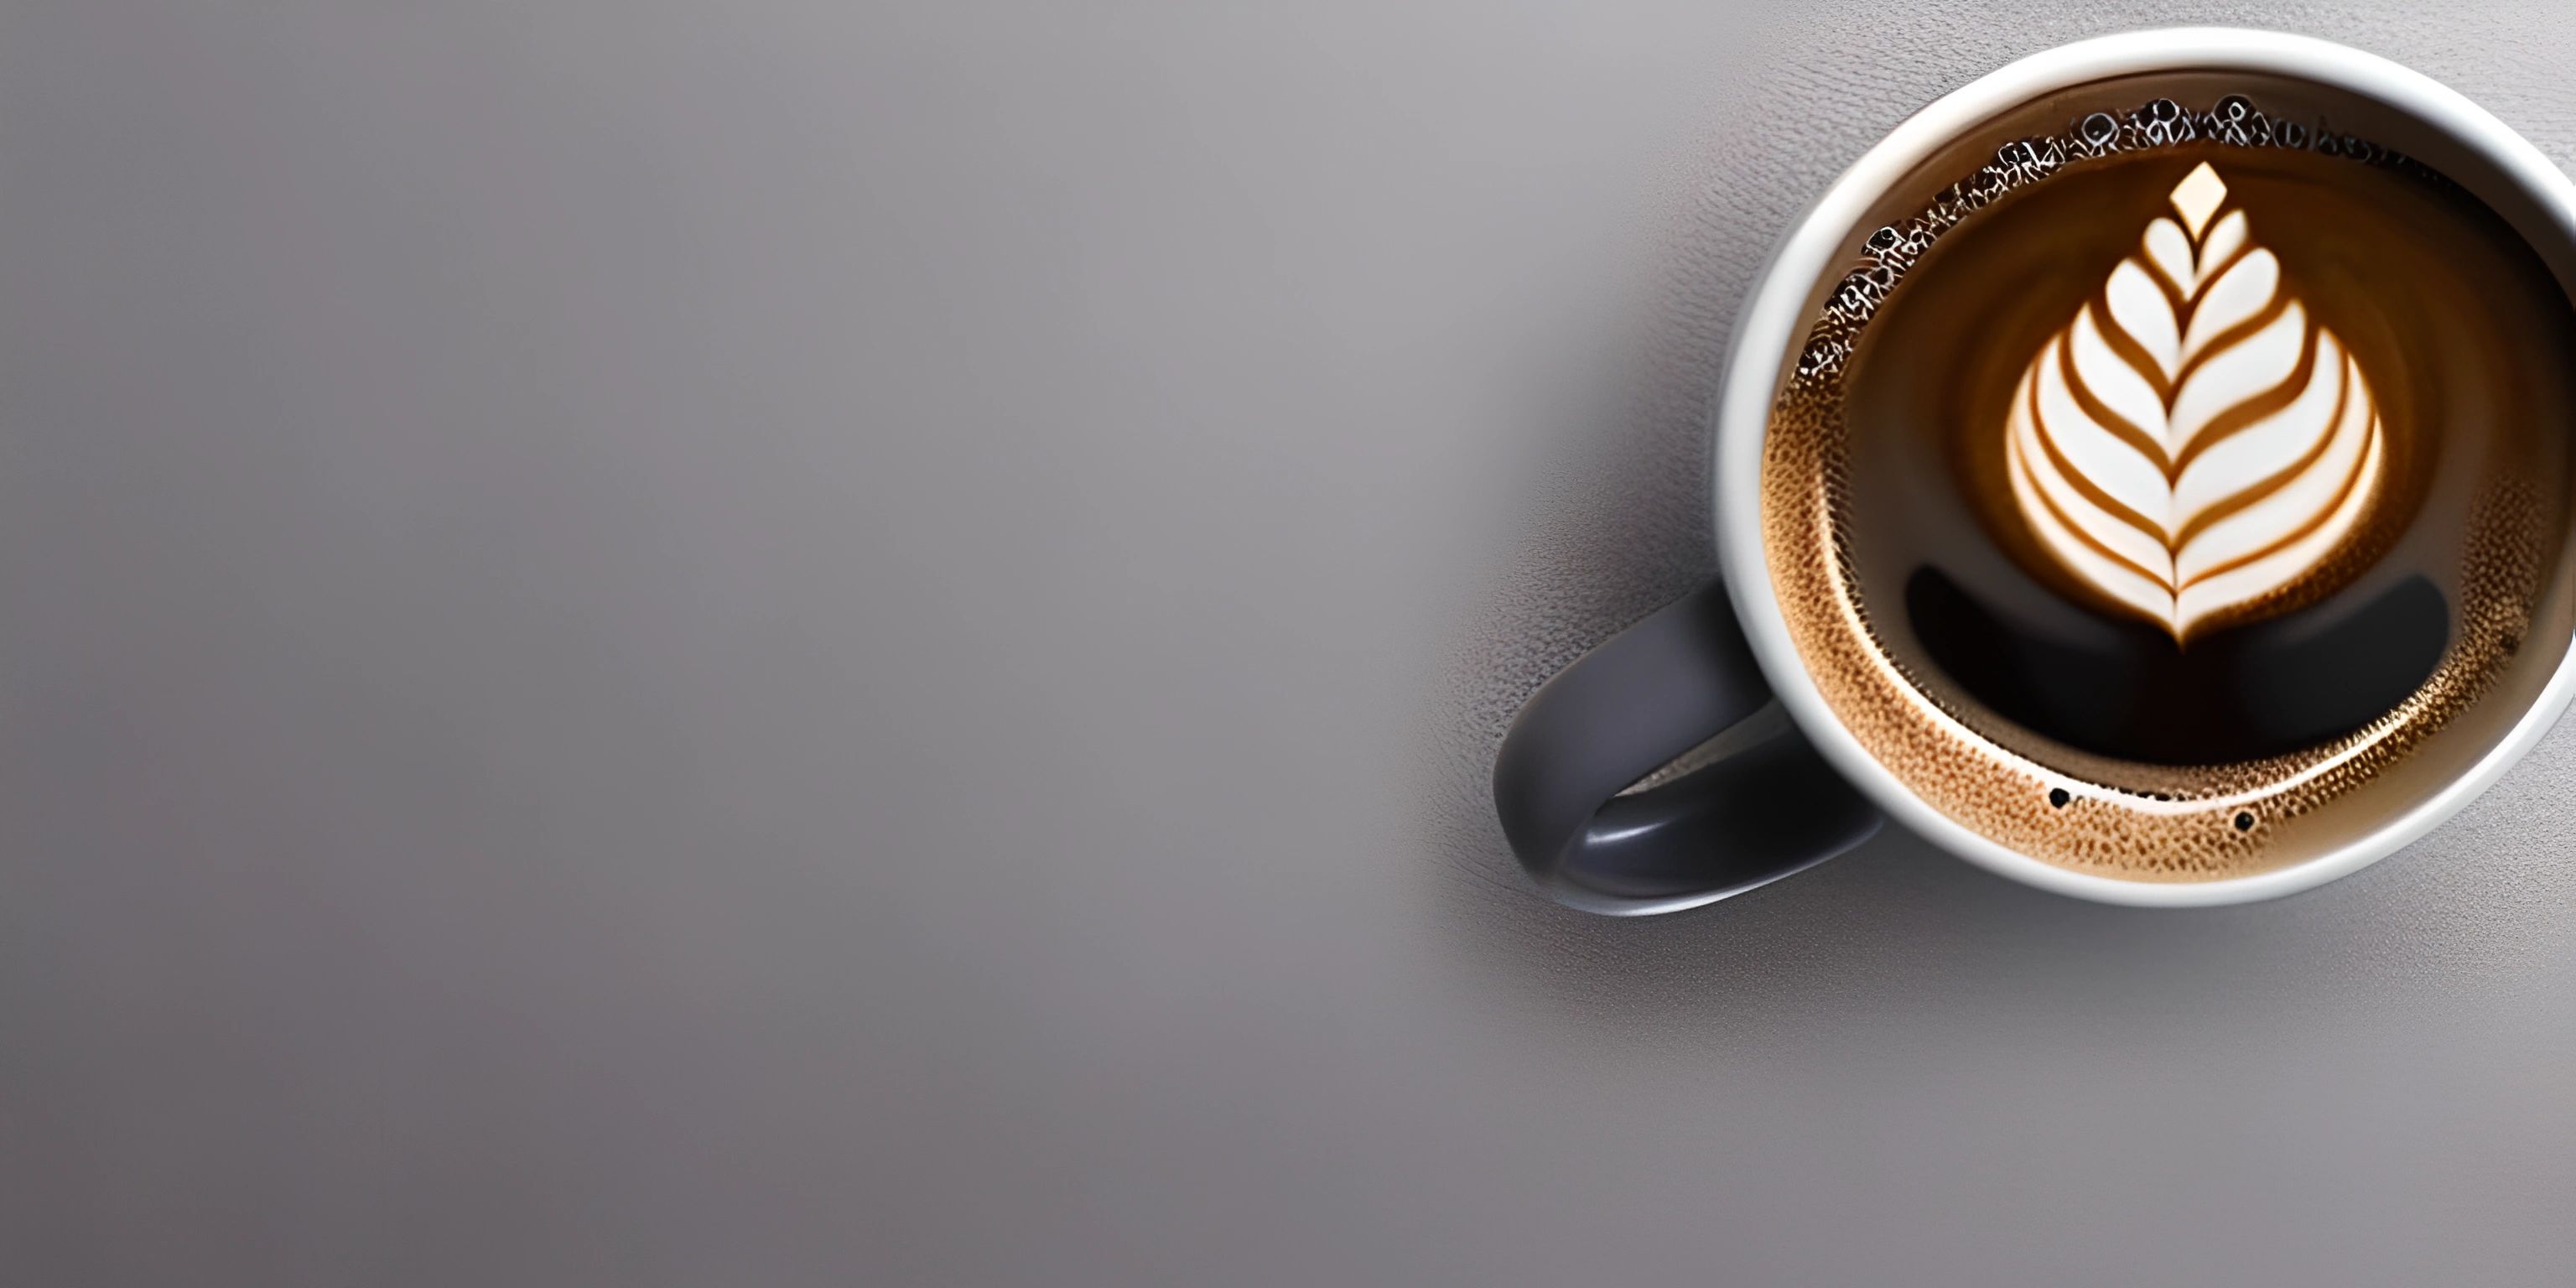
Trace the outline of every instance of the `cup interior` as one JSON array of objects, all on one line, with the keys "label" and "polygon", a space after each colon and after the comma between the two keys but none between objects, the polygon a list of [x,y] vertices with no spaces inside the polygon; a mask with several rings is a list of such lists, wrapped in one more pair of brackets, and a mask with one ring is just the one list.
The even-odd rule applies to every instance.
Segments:
[{"label": "cup interior", "polygon": [[2069,869],[2014,850],[1928,804],[1864,746],[1826,701],[1790,638],[1766,568],[1758,512],[1761,451],[1773,401],[1795,373],[1811,327],[1878,229],[1904,219],[2018,140],[2053,134],[2089,112],[2165,99],[2201,106],[2229,95],[2247,95],[2275,120],[2302,121],[2403,152],[2455,181],[2507,223],[2546,267],[2561,293],[2576,297],[2576,188],[2531,145],[2468,100],[2411,70],[2328,42],[2276,34],[2189,29],[2111,37],[2062,48],[2005,68],[1934,104],[1865,155],[1814,207],[1784,243],[1743,317],[1718,411],[1718,542],[1732,597],[1782,704],[1823,754],[1889,814],[1971,861],[2062,893],[2131,904],[2179,905],[2239,902],[2306,889],[2384,856],[2459,808],[2543,733],[2570,697],[2569,642],[2576,637],[2576,578],[2559,558],[2537,600],[2525,649],[2504,681],[2463,710],[2439,734],[2464,754],[2404,757],[2374,771],[2373,806],[2311,827],[2312,850],[2296,862],[2243,876],[2185,883],[2128,880]]}]

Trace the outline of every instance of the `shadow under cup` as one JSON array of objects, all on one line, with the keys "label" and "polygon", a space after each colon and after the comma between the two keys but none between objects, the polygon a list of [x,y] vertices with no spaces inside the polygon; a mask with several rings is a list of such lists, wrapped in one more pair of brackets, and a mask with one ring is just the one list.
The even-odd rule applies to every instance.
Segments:
[{"label": "shadow under cup", "polygon": [[[2270,872],[2354,845],[2430,802],[2506,746],[2562,665],[2576,619],[2566,560],[2576,388],[2572,247],[2563,214],[2484,153],[2426,119],[2364,95],[2271,73],[2167,72],[2100,80],[2026,101],[1961,134],[1894,184],[1845,233],[1849,273],[1818,285],[1803,316],[1814,324],[1784,371],[1760,453],[1762,556],[1799,665],[1840,727],[1910,795],[1984,839],[2060,868],[2129,882],[2203,882]],[[2366,495],[2346,481],[2356,519],[2296,578],[2182,627],[2134,610],[2083,570],[2120,552],[2014,471],[2047,467],[2110,510],[2119,502],[2062,457],[2024,468],[2007,445],[2010,417],[2057,379],[2078,397],[2072,317],[2109,318],[2101,287],[2200,166],[2211,165],[2310,319],[2308,349],[2347,353],[2374,401]],[[2041,374],[2052,335],[2065,351],[2063,376]],[[2168,411],[2195,369],[2175,367]]]}]

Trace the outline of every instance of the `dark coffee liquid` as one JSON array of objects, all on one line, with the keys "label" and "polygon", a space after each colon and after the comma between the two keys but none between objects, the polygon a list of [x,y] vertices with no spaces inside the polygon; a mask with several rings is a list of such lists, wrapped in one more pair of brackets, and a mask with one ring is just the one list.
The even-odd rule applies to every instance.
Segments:
[{"label": "dark coffee liquid", "polygon": [[[2431,801],[2527,727],[2576,638],[2576,580],[2563,565],[2576,404],[2576,313],[2567,300],[2576,269],[2554,208],[2487,160],[2388,107],[2295,79],[2181,71],[2114,78],[2036,98],[1944,146],[1870,212],[1776,396],[1760,448],[1760,549],[1781,623],[1836,728],[1915,799],[1989,843],[2082,873],[2153,883],[2240,878],[2341,849]],[[2441,150],[2462,172],[2449,176],[2342,129],[2374,124]]]},{"label": "dark coffee liquid", "polygon": [[[2473,196],[2425,176],[2304,150],[2201,143],[2102,158],[1996,202],[1931,246],[1887,297],[1855,344],[1843,383],[1849,503],[1845,548],[1881,643],[1922,684],[1999,742],[2037,748],[2052,743],[2115,759],[2191,766],[2257,760],[2347,736],[2387,714],[2431,676],[2454,636],[2462,576],[2461,540],[2483,480],[2500,474],[2556,481],[2567,472],[2565,434],[2576,421],[2576,311],[2526,243]],[[2002,429],[2026,364],[2128,255],[2183,175],[2212,161],[2263,246],[2279,256],[2281,283],[2347,343],[2376,397],[2387,447],[2377,503],[2324,569],[2248,619],[2183,642],[2095,594],[2036,544],[2007,479]]]}]

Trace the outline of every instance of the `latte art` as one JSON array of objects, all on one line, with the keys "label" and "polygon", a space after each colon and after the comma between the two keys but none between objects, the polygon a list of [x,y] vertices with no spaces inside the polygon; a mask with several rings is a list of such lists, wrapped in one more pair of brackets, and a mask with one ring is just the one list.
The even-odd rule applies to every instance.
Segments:
[{"label": "latte art", "polygon": [[2376,498],[2385,454],[2380,420],[2359,361],[2283,287],[2280,260],[2254,241],[2245,211],[2226,209],[2227,185],[2205,161],[2170,192],[2173,216],[2153,219],[2134,252],[2029,363],[2014,393],[2004,427],[2006,470],[2022,518],[2039,545],[2067,572],[2104,597],[2188,642],[2195,628],[2289,590],[2318,569],[2358,525]]}]

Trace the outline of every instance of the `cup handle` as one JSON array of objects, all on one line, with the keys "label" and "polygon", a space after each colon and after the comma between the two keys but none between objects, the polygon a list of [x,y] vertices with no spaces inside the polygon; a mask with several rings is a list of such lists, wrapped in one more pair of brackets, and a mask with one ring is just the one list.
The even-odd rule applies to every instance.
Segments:
[{"label": "cup handle", "polygon": [[[1761,719],[1773,699],[1720,586],[1713,583],[1647,617],[1586,654],[1542,686],[1521,709],[1504,738],[1494,769],[1495,798],[1505,837],[1545,894],[1568,906],[1613,915],[1638,915],[1696,907],[1766,884],[1848,850],[1874,833],[1883,819],[1784,718]],[[1645,782],[1660,769],[1666,781]]]}]

